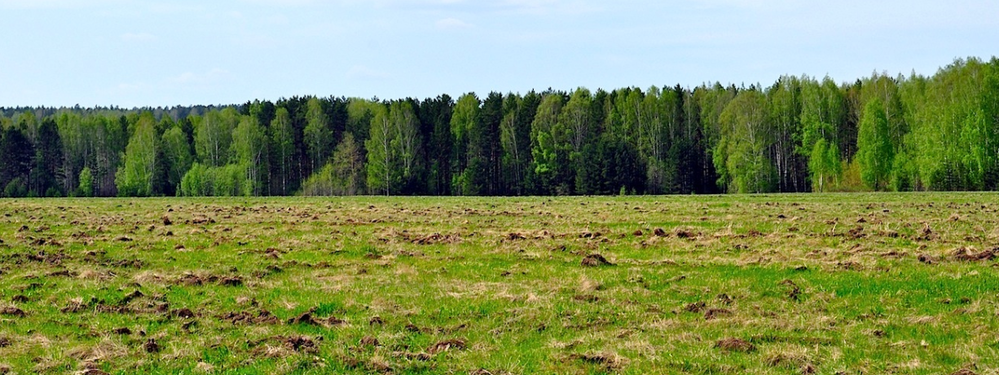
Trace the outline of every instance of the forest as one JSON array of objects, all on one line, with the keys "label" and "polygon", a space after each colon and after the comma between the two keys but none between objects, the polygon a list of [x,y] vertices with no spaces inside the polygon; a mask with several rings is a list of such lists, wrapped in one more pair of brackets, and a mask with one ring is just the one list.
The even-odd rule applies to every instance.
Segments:
[{"label": "forest", "polygon": [[686,194],[855,191],[999,190],[999,58],[988,61],[976,58],[958,59],[929,76],[876,73],[849,83],[837,83],[830,77],[782,76],[769,86],[706,84],[691,89],[679,86],[563,91],[474,94],[389,100],[308,96],[233,105],[122,109],[115,107],[0,107],[0,185],[2,197],[121,196],[444,195],[557,195]]}]

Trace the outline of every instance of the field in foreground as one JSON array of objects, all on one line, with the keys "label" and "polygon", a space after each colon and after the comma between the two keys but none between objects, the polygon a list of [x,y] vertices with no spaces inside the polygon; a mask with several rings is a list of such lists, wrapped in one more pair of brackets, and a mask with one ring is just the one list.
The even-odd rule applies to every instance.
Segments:
[{"label": "field in foreground", "polygon": [[999,374],[999,280],[995,258],[999,253],[999,194],[915,194],[545,198],[418,198],[88,199],[0,200],[0,373],[242,373],[379,373],[510,374],[550,373],[791,374]]}]

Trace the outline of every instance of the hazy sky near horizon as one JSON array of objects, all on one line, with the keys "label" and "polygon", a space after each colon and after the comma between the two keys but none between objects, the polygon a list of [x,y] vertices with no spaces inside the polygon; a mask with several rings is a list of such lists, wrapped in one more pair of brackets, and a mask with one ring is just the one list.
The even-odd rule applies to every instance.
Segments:
[{"label": "hazy sky near horizon", "polygon": [[471,90],[483,96],[490,91],[525,93],[532,89],[614,88],[677,85],[692,87],[708,82],[770,85],[782,74],[828,76],[839,82],[852,81],[875,72],[932,74],[940,67],[964,57],[992,58],[999,46],[999,2],[980,0],[927,1],[693,0],[686,1],[506,0],[231,0],[209,1],[159,0],[0,0],[0,106],[157,106],[242,103],[247,101],[306,95],[421,99],[445,93],[455,97]]}]

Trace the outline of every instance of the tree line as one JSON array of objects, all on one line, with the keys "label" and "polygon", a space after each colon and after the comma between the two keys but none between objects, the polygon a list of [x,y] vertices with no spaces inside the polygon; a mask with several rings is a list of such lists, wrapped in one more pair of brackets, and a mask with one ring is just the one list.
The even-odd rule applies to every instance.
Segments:
[{"label": "tree line", "polygon": [[3,197],[46,196],[206,196],[319,195],[520,195],[744,193],[828,191],[999,190],[999,58],[986,62],[975,58],[959,59],[930,76],[877,74],[839,85],[829,77],[783,76],[767,87],[706,84],[691,89],[678,86],[591,91],[587,89],[484,95],[388,100],[335,97],[295,97],[274,102],[257,100],[240,105],[126,109],[115,108],[0,108],[0,189]]}]

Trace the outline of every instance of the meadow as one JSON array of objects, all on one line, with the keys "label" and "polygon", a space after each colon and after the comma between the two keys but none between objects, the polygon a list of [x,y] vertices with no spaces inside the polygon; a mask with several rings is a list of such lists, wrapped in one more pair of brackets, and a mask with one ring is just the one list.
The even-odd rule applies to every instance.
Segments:
[{"label": "meadow", "polygon": [[610,197],[465,198],[398,197],[289,198],[0,199],[0,374],[368,374],[999,374],[999,196],[994,193],[843,194]]}]

